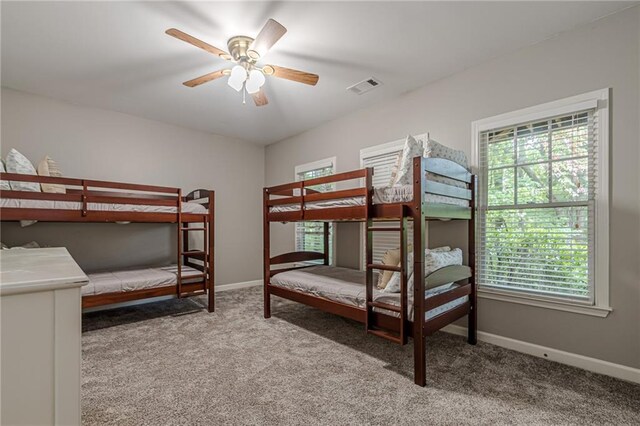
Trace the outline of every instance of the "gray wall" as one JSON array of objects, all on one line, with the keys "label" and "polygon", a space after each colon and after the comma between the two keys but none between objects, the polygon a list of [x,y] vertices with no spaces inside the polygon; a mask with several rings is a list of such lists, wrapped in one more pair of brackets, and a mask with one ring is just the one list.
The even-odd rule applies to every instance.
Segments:
[{"label": "gray wall", "polygon": [[[492,60],[399,97],[394,100],[359,111],[268,147],[266,151],[266,184],[272,185],[290,181],[295,165],[333,156],[338,156],[338,172],[359,168],[359,149],[401,138],[408,133],[418,134],[429,131],[434,139],[471,153],[471,121],[606,87],[612,87],[612,134],[611,145],[612,177],[610,243],[611,247],[610,280],[612,313],[605,319],[505,302],[482,299],[479,303],[479,326],[483,331],[634,367],[640,367],[640,175],[638,169],[639,153],[640,45],[640,11],[636,7],[500,58]],[[432,246],[445,242],[465,247],[464,227],[438,224],[433,231]],[[293,227],[273,225],[274,253],[293,250]],[[338,229],[338,263],[351,265],[358,245],[350,229],[349,238],[340,238],[342,229]]]},{"label": "gray wall", "polygon": [[[180,187],[186,192],[200,188],[216,190],[216,277],[218,285],[261,278],[261,192],[264,176],[264,148],[235,139],[209,134],[106,110],[82,107],[42,97],[3,88],[1,102],[1,138],[3,159],[13,146],[36,164],[47,154],[56,160],[65,176]],[[45,245],[66,246],[85,271],[91,271],[128,266],[175,262],[176,233],[174,226],[146,224],[62,224],[40,223],[21,229],[16,223],[2,223],[2,242],[14,246],[33,240]]]}]

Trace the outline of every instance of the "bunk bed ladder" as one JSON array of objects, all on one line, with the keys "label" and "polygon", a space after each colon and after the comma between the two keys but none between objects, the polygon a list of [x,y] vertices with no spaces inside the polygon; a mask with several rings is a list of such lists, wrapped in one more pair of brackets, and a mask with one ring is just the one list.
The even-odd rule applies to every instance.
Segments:
[{"label": "bunk bed ladder", "polygon": [[[183,285],[182,281],[186,278],[190,281],[200,278],[204,284],[202,292],[204,294],[209,278],[207,273],[209,265],[208,238],[208,225],[206,222],[200,227],[189,227],[189,223],[180,223],[179,232],[181,241],[180,246],[178,268],[179,272],[178,277],[178,297],[185,295],[193,295],[194,291],[183,291]],[[189,248],[189,232],[197,232],[199,231],[203,232],[203,238],[204,250],[193,250]],[[189,266],[196,269],[203,269],[202,274],[187,275],[186,277],[182,272],[182,266]],[[191,259],[196,259],[202,262],[202,266],[192,262]]]},{"label": "bunk bed ladder", "polygon": [[[404,215],[404,208],[399,227],[375,227],[372,220],[367,220],[366,239],[366,320],[365,325],[367,333],[375,335],[404,346],[408,342],[407,305],[407,232],[408,218]],[[400,266],[393,266],[373,263],[373,232],[398,232],[400,235],[400,249],[401,259]],[[400,306],[373,301],[373,270],[399,272],[401,276]],[[393,312],[399,315],[399,329],[396,331],[385,329],[376,326],[374,316],[374,308],[382,309]]]},{"label": "bunk bed ladder", "polygon": [[[210,258],[209,253],[209,226],[212,225],[205,221],[201,226],[195,227],[190,227],[188,222],[181,222],[181,213],[178,213],[178,264],[177,287],[177,294],[179,298],[196,294],[205,294],[209,286],[209,280],[213,278],[208,275]],[[193,250],[189,248],[189,232],[196,232],[203,231],[203,250]],[[193,290],[193,286],[188,290],[183,290],[183,281],[185,278],[191,282],[203,284],[202,289]],[[188,266],[196,269],[201,270],[201,274],[192,274],[184,276],[182,270],[183,266]],[[202,265],[193,263],[191,259],[196,259],[202,262]],[[202,281],[196,281],[199,277]]]}]

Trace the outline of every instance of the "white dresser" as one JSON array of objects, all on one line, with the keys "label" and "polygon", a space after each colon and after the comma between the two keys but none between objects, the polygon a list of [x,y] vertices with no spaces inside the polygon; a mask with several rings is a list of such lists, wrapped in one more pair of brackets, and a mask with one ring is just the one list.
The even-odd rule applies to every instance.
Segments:
[{"label": "white dresser", "polygon": [[0,319],[1,391],[0,424],[8,425],[81,425],[80,395],[81,377],[81,297],[80,288],[88,282],[88,278],[64,248],[46,248],[42,249],[0,250]]}]

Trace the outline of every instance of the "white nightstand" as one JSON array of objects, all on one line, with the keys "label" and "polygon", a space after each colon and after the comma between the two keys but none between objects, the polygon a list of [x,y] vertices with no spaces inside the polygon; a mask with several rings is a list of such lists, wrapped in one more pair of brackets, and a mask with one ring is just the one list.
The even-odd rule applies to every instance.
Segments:
[{"label": "white nightstand", "polygon": [[80,288],[88,282],[88,278],[69,254],[65,248],[0,250],[0,286],[1,404],[0,423],[10,425],[81,425],[80,395],[81,377],[81,295]]}]

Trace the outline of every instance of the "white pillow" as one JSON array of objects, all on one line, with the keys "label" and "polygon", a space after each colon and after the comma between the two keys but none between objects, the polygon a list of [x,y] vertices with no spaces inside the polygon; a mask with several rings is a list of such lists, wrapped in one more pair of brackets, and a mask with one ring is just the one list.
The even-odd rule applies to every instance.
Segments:
[{"label": "white pillow", "polygon": [[[400,260],[400,249],[398,248],[396,249],[391,249],[386,251],[381,261],[383,265],[387,265],[396,266]],[[378,274],[378,278],[377,285],[378,289],[384,289],[392,276],[393,271],[382,271]]]},{"label": "white pillow", "polygon": [[442,158],[450,160],[468,169],[468,161],[466,155],[463,151],[450,148],[434,140],[429,138],[424,145],[424,156],[432,158]]},{"label": "white pillow", "polygon": [[[428,139],[425,145],[424,156],[432,158],[442,158],[450,160],[464,167],[469,170],[468,160],[464,151],[453,149],[439,143],[432,139]],[[437,182],[463,188],[466,188],[466,183],[464,182],[431,173],[427,173],[427,179]]]},{"label": "white pillow", "polygon": [[407,135],[401,158],[393,186],[408,185],[412,183],[413,157],[422,157],[424,150],[422,143],[414,138],[410,135]]},{"label": "white pillow", "polygon": [[[6,159],[6,170],[10,173],[33,175],[37,175],[35,168],[27,158],[15,149],[11,149]],[[10,181],[10,186],[13,191],[21,191],[40,192],[40,184],[33,182]]]},{"label": "white pillow", "polygon": [[[39,176],[62,177],[61,173],[56,162],[48,156],[44,156],[46,157],[39,163],[37,170]],[[61,184],[57,184],[41,183],[42,192],[49,193],[66,193],[66,187]]]},{"label": "white pillow", "polygon": [[[0,189],[3,190],[11,190],[11,188],[9,182],[10,181],[0,180]],[[5,165],[4,167],[4,163],[1,159],[0,162],[0,172],[6,172]]]},{"label": "white pillow", "polygon": [[19,249],[26,249],[41,248],[41,247],[36,241],[32,241],[19,246],[17,246],[11,247],[12,250]]},{"label": "white pillow", "polygon": [[[425,276],[430,274],[437,270],[449,265],[462,265],[462,249],[456,248],[447,251],[448,247],[442,247],[438,248],[425,250]],[[395,272],[389,281],[383,292],[388,293],[399,293],[401,281],[399,272]],[[409,277],[407,281],[409,294],[413,293],[413,273],[411,266],[413,263],[413,254],[409,252],[407,261],[409,266]],[[447,285],[452,285],[452,282]]]}]

